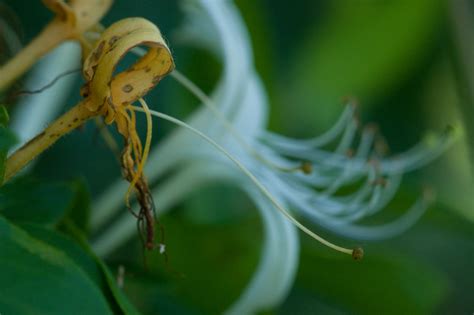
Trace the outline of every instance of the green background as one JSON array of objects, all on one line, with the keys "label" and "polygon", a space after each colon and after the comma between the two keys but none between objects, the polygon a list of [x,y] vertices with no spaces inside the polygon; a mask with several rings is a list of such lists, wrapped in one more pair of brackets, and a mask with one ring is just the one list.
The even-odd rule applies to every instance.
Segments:
[{"label": "green background", "polygon": [[[271,104],[270,129],[295,137],[311,136],[329,128],[342,110],[342,97],[354,96],[359,100],[362,122],[377,122],[393,153],[401,152],[417,142],[429,130],[441,131],[447,125],[464,125],[464,136],[439,159],[422,170],[408,175],[400,192],[379,219],[391,218],[419,195],[422,187],[427,183],[437,191],[438,200],[412,229],[402,235],[386,241],[363,243],[366,255],[362,262],[353,262],[301,235],[301,256],[296,280],[287,299],[267,314],[471,314],[474,310],[474,228],[473,172],[469,157],[474,103],[470,97],[467,61],[460,58],[461,40],[474,41],[474,29],[466,29],[462,40],[454,36],[453,2],[437,0],[329,1],[237,0],[237,4],[250,32],[257,70],[263,79]],[[144,314],[215,314],[221,312],[238,297],[258,263],[262,238],[261,223],[253,204],[241,192],[230,186],[212,185],[200,190],[161,219],[166,231],[169,262],[166,267],[161,257],[149,257],[148,268],[144,268],[140,243],[136,237],[105,259],[107,267],[92,254],[87,244],[87,222],[90,201],[121,175],[113,155],[101,141],[93,124],[88,124],[83,130],[74,132],[42,155],[29,176],[0,189],[0,314],[13,314],[23,305],[37,305],[37,309],[23,309],[22,314],[80,314],[135,313],[128,299]],[[117,1],[103,21],[104,26],[128,16],[142,16],[156,23],[170,43],[178,68],[206,91],[211,91],[220,73],[220,65],[209,53],[181,44],[175,35],[183,17],[177,1]],[[2,9],[3,19],[15,24],[24,44],[31,40],[52,15],[37,0],[2,1],[17,15]],[[168,78],[147,99],[161,111],[182,118],[195,109],[198,103]],[[125,298],[113,282],[119,265],[125,267]],[[156,146],[174,127],[164,123],[154,141]],[[11,145],[10,138],[2,128],[2,149]],[[74,92],[65,108],[74,104],[80,96]],[[474,6],[467,4],[468,13],[474,16]],[[68,281],[58,284],[57,273]],[[14,112],[14,104],[6,104],[9,111]]]}]

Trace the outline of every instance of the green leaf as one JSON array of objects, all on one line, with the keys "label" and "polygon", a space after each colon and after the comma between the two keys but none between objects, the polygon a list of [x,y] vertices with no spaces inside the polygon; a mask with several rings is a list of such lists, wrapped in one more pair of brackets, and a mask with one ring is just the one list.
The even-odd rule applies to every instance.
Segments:
[{"label": "green leaf", "polygon": [[0,213],[10,220],[17,222],[28,222],[50,226],[56,225],[70,208],[74,198],[73,192],[68,184],[62,183],[53,183],[36,180],[28,178],[20,178],[14,181],[9,182],[0,188]]},{"label": "green leaf", "polygon": [[106,288],[104,288],[107,294],[112,296],[117,307],[126,315],[140,315],[140,313],[130,302],[126,296],[118,286],[115,278],[112,274],[107,266],[100,258],[96,256],[92,249],[90,247],[81,230],[75,226],[73,222],[67,219],[63,223],[63,229],[70,235],[76,239],[76,240],[87,253],[93,258],[100,269],[103,277],[106,284]]},{"label": "green leaf", "polygon": [[57,231],[46,228],[43,226],[29,223],[27,224],[22,224],[21,228],[25,230],[29,235],[50,245],[63,252],[79,266],[82,270],[86,272],[89,278],[101,289],[103,285],[102,272],[96,262],[95,258],[90,256],[83,248],[69,236]]},{"label": "green leaf", "polygon": [[107,283],[109,286],[109,288],[113,295],[116,301],[125,315],[140,315],[140,313],[130,302],[123,291],[117,286],[117,281],[103,261],[98,258],[97,257],[97,261],[103,272],[106,278]]},{"label": "green leaf", "polygon": [[[72,260],[86,272],[91,280],[101,289],[104,296],[108,298],[110,304],[115,313],[122,313],[126,315],[138,315],[139,313],[130,303],[122,291],[117,287],[116,280],[110,272],[106,265],[94,254],[81,235],[79,244],[68,236],[53,230],[46,229],[43,227],[29,224],[23,226],[31,235],[46,242],[67,254]],[[75,227],[74,232],[76,238],[81,232]],[[71,231],[72,223],[68,222],[66,230]]]},{"label": "green leaf", "polygon": [[89,229],[89,221],[91,210],[91,199],[88,187],[84,179],[78,179],[71,183],[70,186],[74,193],[72,204],[66,215],[65,219],[73,221],[76,227],[82,231],[87,236]]},{"label": "green leaf", "polygon": [[105,300],[100,291],[83,270],[74,263],[66,254],[51,246],[30,236],[23,230],[11,224],[4,219],[0,217],[0,251],[1,255],[0,266],[0,309],[3,314],[14,314],[31,315],[42,314],[48,315],[61,314],[112,314]]},{"label": "green leaf", "polygon": [[9,148],[11,148],[15,143],[16,145],[17,141],[16,137],[10,130],[0,126],[0,152],[6,154]]}]

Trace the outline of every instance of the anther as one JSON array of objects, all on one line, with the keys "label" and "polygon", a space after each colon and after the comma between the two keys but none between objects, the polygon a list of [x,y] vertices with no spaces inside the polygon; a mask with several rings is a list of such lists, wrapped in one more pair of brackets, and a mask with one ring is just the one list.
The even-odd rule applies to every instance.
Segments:
[{"label": "anther", "polygon": [[311,162],[309,161],[303,161],[301,165],[300,164],[300,169],[304,174],[308,175],[312,173],[313,171],[313,167]]},{"label": "anther", "polygon": [[364,251],[361,247],[357,247],[352,250],[352,258],[357,261],[362,260],[364,255]]}]

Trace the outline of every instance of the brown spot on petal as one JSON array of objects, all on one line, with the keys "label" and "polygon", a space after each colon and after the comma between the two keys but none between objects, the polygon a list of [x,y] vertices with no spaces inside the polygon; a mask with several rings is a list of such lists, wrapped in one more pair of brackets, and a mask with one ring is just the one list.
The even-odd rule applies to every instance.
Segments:
[{"label": "brown spot on petal", "polygon": [[93,53],[93,60],[98,61],[100,58],[103,52],[104,47],[106,42],[102,41],[100,43]]},{"label": "brown spot on petal", "polygon": [[126,93],[130,93],[134,89],[132,85],[130,84],[126,84],[126,85],[122,87],[122,91]]},{"label": "brown spot on petal", "polygon": [[120,38],[121,37],[115,35],[111,37],[108,43],[109,43],[110,46],[113,46]]}]

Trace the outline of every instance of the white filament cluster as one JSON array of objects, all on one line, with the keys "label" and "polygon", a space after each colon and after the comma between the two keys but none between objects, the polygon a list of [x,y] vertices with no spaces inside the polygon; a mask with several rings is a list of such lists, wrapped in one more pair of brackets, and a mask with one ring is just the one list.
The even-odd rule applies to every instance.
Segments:
[{"label": "white filament cluster", "polygon": [[[212,141],[231,155],[232,159],[218,151],[213,146],[185,130],[179,128],[150,153],[145,173],[152,184],[173,170],[173,175],[152,190],[158,214],[165,212],[195,189],[209,182],[222,181],[233,183],[246,192],[255,203],[263,218],[265,233],[264,245],[260,263],[253,277],[238,300],[228,309],[227,314],[251,314],[277,305],[286,295],[293,281],[298,260],[299,244],[295,226],[283,215],[275,210],[275,203],[339,234],[359,239],[378,239],[392,236],[402,232],[416,221],[426,209],[428,199],[424,193],[400,218],[384,225],[366,226],[360,220],[375,214],[386,206],[398,190],[403,173],[419,168],[438,156],[449,144],[452,138],[448,133],[435,138],[431,142],[423,141],[410,150],[395,157],[384,157],[377,148],[377,135],[374,127],[360,128],[355,115],[355,107],[349,104],[337,122],[329,131],[314,139],[296,140],[266,131],[268,103],[265,91],[253,64],[249,36],[236,8],[231,1],[194,0],[185,2],[186,24],[181,31],[181,39],[200,45],[216,54],[224,62],[222,75],[212,95],[208,97],[180,73],[176,72],[171,75],[204,103],[186,122],[191,128]],[[106,255],[137,233],[134,218],[125,212],[107,229],[102,225],[123,209],[123,194],[127,188],[126,182],[118,181],[95,202],[92,222],[93,228],[102,232],[93,245],[98,254]],[[258,186],[252,184],[247,173],[241,171],[234,160],[238,161],[270,194],[268,199]],[[297,170],[305,160],[312,164],[312,171],[309,175]],[[167,115],[156,113],[163,119]]]}]

